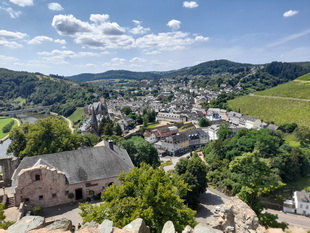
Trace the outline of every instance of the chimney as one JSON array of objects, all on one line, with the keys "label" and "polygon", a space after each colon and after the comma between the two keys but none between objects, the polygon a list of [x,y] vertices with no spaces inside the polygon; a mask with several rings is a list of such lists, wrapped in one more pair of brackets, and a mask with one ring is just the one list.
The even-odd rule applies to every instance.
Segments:
[{"label": "chimney", "polygon": [[113,140],[108,140],[109,148],[112,150],[114,150],[113,144]]}]

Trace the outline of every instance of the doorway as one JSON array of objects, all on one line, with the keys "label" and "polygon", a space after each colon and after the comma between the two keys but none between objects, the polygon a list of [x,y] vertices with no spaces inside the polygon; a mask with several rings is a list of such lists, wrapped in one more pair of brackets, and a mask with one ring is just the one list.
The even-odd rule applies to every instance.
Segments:
[{"label": "doorway", "polygon": [[83,199],[83,195],[82,188],[78,189],[75,190],[75,194],[76,200],[78,200]]}]

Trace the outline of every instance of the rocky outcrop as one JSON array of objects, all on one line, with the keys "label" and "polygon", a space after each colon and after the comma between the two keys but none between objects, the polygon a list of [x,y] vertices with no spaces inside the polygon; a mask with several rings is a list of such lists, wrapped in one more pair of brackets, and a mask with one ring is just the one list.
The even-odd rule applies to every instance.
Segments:
[{"label": "rocky outcrop", "polygon": [[17,222],[13,225],[8,228],[7,232],[10,233],[26,233],[34,229],[37,229],[43,227],[45,220],[43,217],[37,216],[26,216],[21,219],[21,220]]},{"label": "rocky outcrop", "polygon": [[147,226],[146,225],[143,219],[139,218],[137,219],[136,219],[124,227],[123,230],[132,231],[130,232],[137,233],[150,233],[150,228]]},{"label": "rocky outcrop", "polygon": [[[267,231],[263,227],[259,225],[258,219],[254,211],[245,203],[238,198],[234,198],[231,202],[224,204],[221,209],[217,209],[215,220],[207,225],[200,223],[196,225],[194,229],[189,226],[186,226],[182,233],[217,233],[221,232],[228,233],[263,233]],[[43,217],[33,216],[26,216],[12,226],[6,231],[0,231],[2,233],[8,232],[9,233],[27,233],[25,232],[34,233],[62,233],[66,232],[69,233],[72,226],[71,221],[66,219],[57,220],[43,229],[45,221]],[[113,222],[109,220],[105,220],[100,224],[93,222],[87,223],[82,226],[81,229],[76,229],[75,233],[150,233],[150,229],[142,219],[138,218],[128,224],[122,229],[113,227]],[[162,233],[176,233],[176,232],[173,222],[167,221],[162,229]]]},{"label": "rocky outcrop", "polygon": [[167,221],[164,226],[162,230],[162,233],[176,233],[174,225],[172,221]]},{"label": "rocky outcrop", "polygon": [[50,232],[51,231],[59,229],[66,230],[70,230],[72,228],[72,224],[71,220],[65,219],[67,218],[62,218],[62,219],[54,221],[53,223],[47,226],[47,228]]},{"label": "rocky outcrop", "polygon": [[226,203],[216,214],[215,220],[209,224],[210,226],[223,232],[244,233],[253,232],[261,233],[266,232],[264,228],[259,225],[258,219],[255,213],[246,203],[242,201],[238,198],[234,198],[231,202]]}]

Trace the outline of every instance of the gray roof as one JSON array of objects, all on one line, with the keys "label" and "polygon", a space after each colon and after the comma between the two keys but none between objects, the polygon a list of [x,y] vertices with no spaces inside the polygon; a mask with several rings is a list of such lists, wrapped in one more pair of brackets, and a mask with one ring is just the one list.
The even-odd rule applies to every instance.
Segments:
[{"label": "gray roof", "polygon": [[310,193],[304,190],[300,191],[296,191],[296,194],[298,201],[303,202],[309,203],[310,201]]},{"label": "gray roof", "polygon": [[65,173],[67,179],[70,185],[71,184],[113,177],[115,177],[119,175],[121,171],[127,172],[134,166],[126,150],[123,149],[113,144],[113,150],[105,143],[106,146],[100,146],[91,148],[68,151],[58,153],[42,155],[30,157],[25,157],[15,171],[12,177],[13,182],[11,187],[15,188],[15,181],[16,177],[22,169],[25,169],[43,164]]}]

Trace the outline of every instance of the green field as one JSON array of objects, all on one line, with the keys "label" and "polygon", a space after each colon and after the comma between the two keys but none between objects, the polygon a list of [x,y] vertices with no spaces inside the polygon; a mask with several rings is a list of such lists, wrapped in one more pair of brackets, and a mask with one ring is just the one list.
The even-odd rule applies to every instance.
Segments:
[{"label": "green field", "polygon": [[[307,74],[302,76],[293,81],[259,92],[254,93],[254,95],[243,96],[229,101],[228,102],[229,107],[235,111],[239,111],[243,114],[250,115],[268,123],[272,121],[279,125],[286,123],[296,123],[300,126],[310,126],[310,100],[310,89],[310,73]],[[284,99],[286,98],[293,98],[291,99]]]},{"label": "green field", "polygon": [[[14,119],[11,118],[0,118],[0,139],[8,135],[10,133],[4,133],[2,132],[2,128],[12,120]],[[16,121],[14,120],[14,124],[12,128],[17,127],[17,125],[18,125]]]},{"label": "green field", "polygon": [[300,126],[310,126],[310,102],[292,100],[278,99],[273,99],[263,98],[255,96],[244,96],[228,101],[229,106],[235,111],[240,111],[241,113],[255,117],[266,122],[274,121],[278,125],[286,123],[291,123],[295,122]]},{"label": "green field", "polygon": [[77,108],[73,114],[72,114],[68,117],[71,121],[75,123],[78,122],[78,121],[83,119],[84,113],[84,109],[82,108]]},{"label": "green field", "polygon": [[309,73],[307,74],[306,74],[298,78],[297,79],[297,80],[310,81],[310,73]]},{"label": "green field", "polygon": [[305,99],[310,99],[310,82],[301,82],[297,80],[295,81],[290,82],[283,84],[282,84],[273,88],[269,89],[259,92],[255,93],[255,95],[266,96],[275,96],[292,98]]},{"label": "green field", "polygon": [[289,144],[292,147],[299,147],[300,145],[300,143],[297,138],[295,134],[293,133],[289,133],[291,134],[286,134],[284,137],[285,142]]}]

